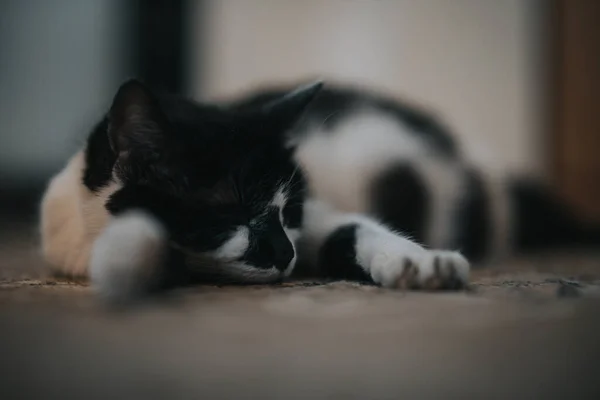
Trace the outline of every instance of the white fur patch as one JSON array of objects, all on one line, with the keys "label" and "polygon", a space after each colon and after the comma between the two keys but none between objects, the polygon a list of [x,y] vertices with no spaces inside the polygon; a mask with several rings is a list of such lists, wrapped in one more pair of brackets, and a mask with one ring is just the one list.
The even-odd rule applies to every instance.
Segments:
[{"label": "white fur patch", "polygon": [[282,210],[285,205],[287,201],[287,195],[281,189],[277,191],[270,204],[271,205],[276,207],[280,210]]},{"label": "white fur patch", "polygon": [[104,205],[109,197],[122,186],[114,181],[97,192],[92,192],[82,184],[82,177],[85,164],[84,154],[81,150],[73,156],[63,170],[58,173],[50,182],[42,200],[41,209],[41,227],[42,250],[45,259],[52,267],[56,271],[68,276],[87,277],[89,264],[90,253],[95,239],[110,220],[110,216]]},{"label": "white fur patch", "polygon": [[[301,234],[300,229],[291,229],[283,227],[284,231],[287,237],[290,241],[294,250],[294,256],[286,268],[283,272],[283,276],[288,277],[292,272],[295,266],[297,259],[297,255],[296,244]],[[283,209],[287,202],[287,195],[283,189],[279,189],[276,193],[273,199],[270,204],[278,209],[279,221],[283,226]]]},{"label": "white fur patch", "polygon": [[390,115],[374,110],[367,109],[357,112],[340,123],[330,132],[319,126],[308,132],[306,138],[298,143],[298,149],[295,156],[308,178],[311,194],[330,203],[337,209],[348,212],[369,212],[369,189],[374,178],[392,162],[411,159],[417,159],[428,153],[428,144]]},{"label": "white fur patch", "polygon": [[292,229],[284,228],[284,231],[291,243],[294,250],[294,256],[288,265],[288,267],[283,271],[283,275],[286,277],[290,276],[293,271],[297,261],[298,256],[297,243],[301,236],[301,232],[300,229]]},{"label": "white fur patch", "polygon": [[222,245],[213,253],[214,257],[221,259],[236,259],[240,257],[245,253],[248,248],[249,244],[249,229],[244,226],[240,226],[234,234]]},{"label": "white fur patch", "polygon": [[301,236],[301,230],[299,229],[294,229],[284,228],[284,230],[288,238],[291,242],[294,246]]},{"label": "white fur patch", "polygon": [[161,225],[152,217],[142,211],[129,211],[121,216],[114,218],[96,240],[92,250],[90,262],[90,276],[92,285],[99,295],[109,301],[127,300],[147,289],[164,261],[164,253],[166,249],[166,235]]}]

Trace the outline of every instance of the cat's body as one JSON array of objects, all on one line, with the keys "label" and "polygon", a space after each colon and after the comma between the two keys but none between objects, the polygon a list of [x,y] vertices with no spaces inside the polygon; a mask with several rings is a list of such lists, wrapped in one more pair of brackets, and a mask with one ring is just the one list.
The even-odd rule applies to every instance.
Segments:
[{"label": "cat's body", "polygon": [[138,290],[148,290],[216,279],[239,282],[272,282],[289,276],[296,264],[330,278],[367,280],[386,286],[449,288],[464,286],[468,278],[469,263],[455,249],[477,263],[519,250],[562,241],[591,242],[597,239],[596,233],[581,228],[539,188],[495,178],[465,161],[451,135],[429,115],[387,99],[353,90],[315,85],[291,92],[285,90],[262,92],[219,107],[199,105],[177,97],[155,97],[142,85],[134,81],[121,86],[110,111],[92,132],[87,145],[52,182],[42,202],[42,238],[45,257],[56,269],[69,275],[90,276],[103,294],[119,296]]}]

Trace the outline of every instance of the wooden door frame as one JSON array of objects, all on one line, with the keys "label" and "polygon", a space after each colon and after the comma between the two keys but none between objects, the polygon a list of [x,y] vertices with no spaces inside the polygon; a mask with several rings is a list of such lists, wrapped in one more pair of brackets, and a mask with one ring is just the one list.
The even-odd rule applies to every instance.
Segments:
[{"label": "wooden door frame", "polygon": [[565,199],[585,218],[600,220],[600,155],[596,156],[595,152],[600,152],[600,22],[600,2],[593,0],[553,0],[551,5],[549,37],[551,43],[549,107],[550,143],[550,169],[554,184]]}]

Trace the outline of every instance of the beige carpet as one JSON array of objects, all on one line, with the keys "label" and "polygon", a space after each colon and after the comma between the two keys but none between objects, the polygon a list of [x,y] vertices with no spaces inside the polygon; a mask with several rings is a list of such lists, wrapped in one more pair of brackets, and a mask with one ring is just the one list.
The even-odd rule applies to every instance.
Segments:
[{"label": "beige carpet", "polygon": [[513,261],[474,273],[470,290],[459,293],[408,293],[349,283],[296,282],[277,286],[227,287],[200,287],[180,292],[129,311],[107,310],[97,303],[89,288],[82,284],[45,278],[30,235],[11,235],[0,238],[0,399],[26,398],[57,399],[161,399],[276,398],[319,399],[524,398],[600,398],[600,308],[600,254],[552,254]]}]

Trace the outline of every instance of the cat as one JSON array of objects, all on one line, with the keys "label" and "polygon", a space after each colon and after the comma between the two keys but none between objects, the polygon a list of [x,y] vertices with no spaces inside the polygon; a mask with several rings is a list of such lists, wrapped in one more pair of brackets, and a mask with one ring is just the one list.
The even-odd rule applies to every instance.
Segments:
[{"label": "cat", "polygon": [[68,276],[88,278],[100,296],[109,300],[127,300],[163,290],[204,282],[270,283],[289,278],[293,271],[327,278],[369,282],[389,288],[456,290],[467,286],[471,266],[518,251],[569,243],[600,244],[598,229],[583,227],[546,189],[528,181],[496,179],[466,161],[450,132],[433,116],[417,108],[368,91],[316,82],[289,88],[273,88],[251,93],[236,100],[204,105],[179,96],[157,93],[135,78],[120,85],[108,112],[90,132],[85,145],[49,183],[41,203],[41,236],[43,256],[55,272]]}]

